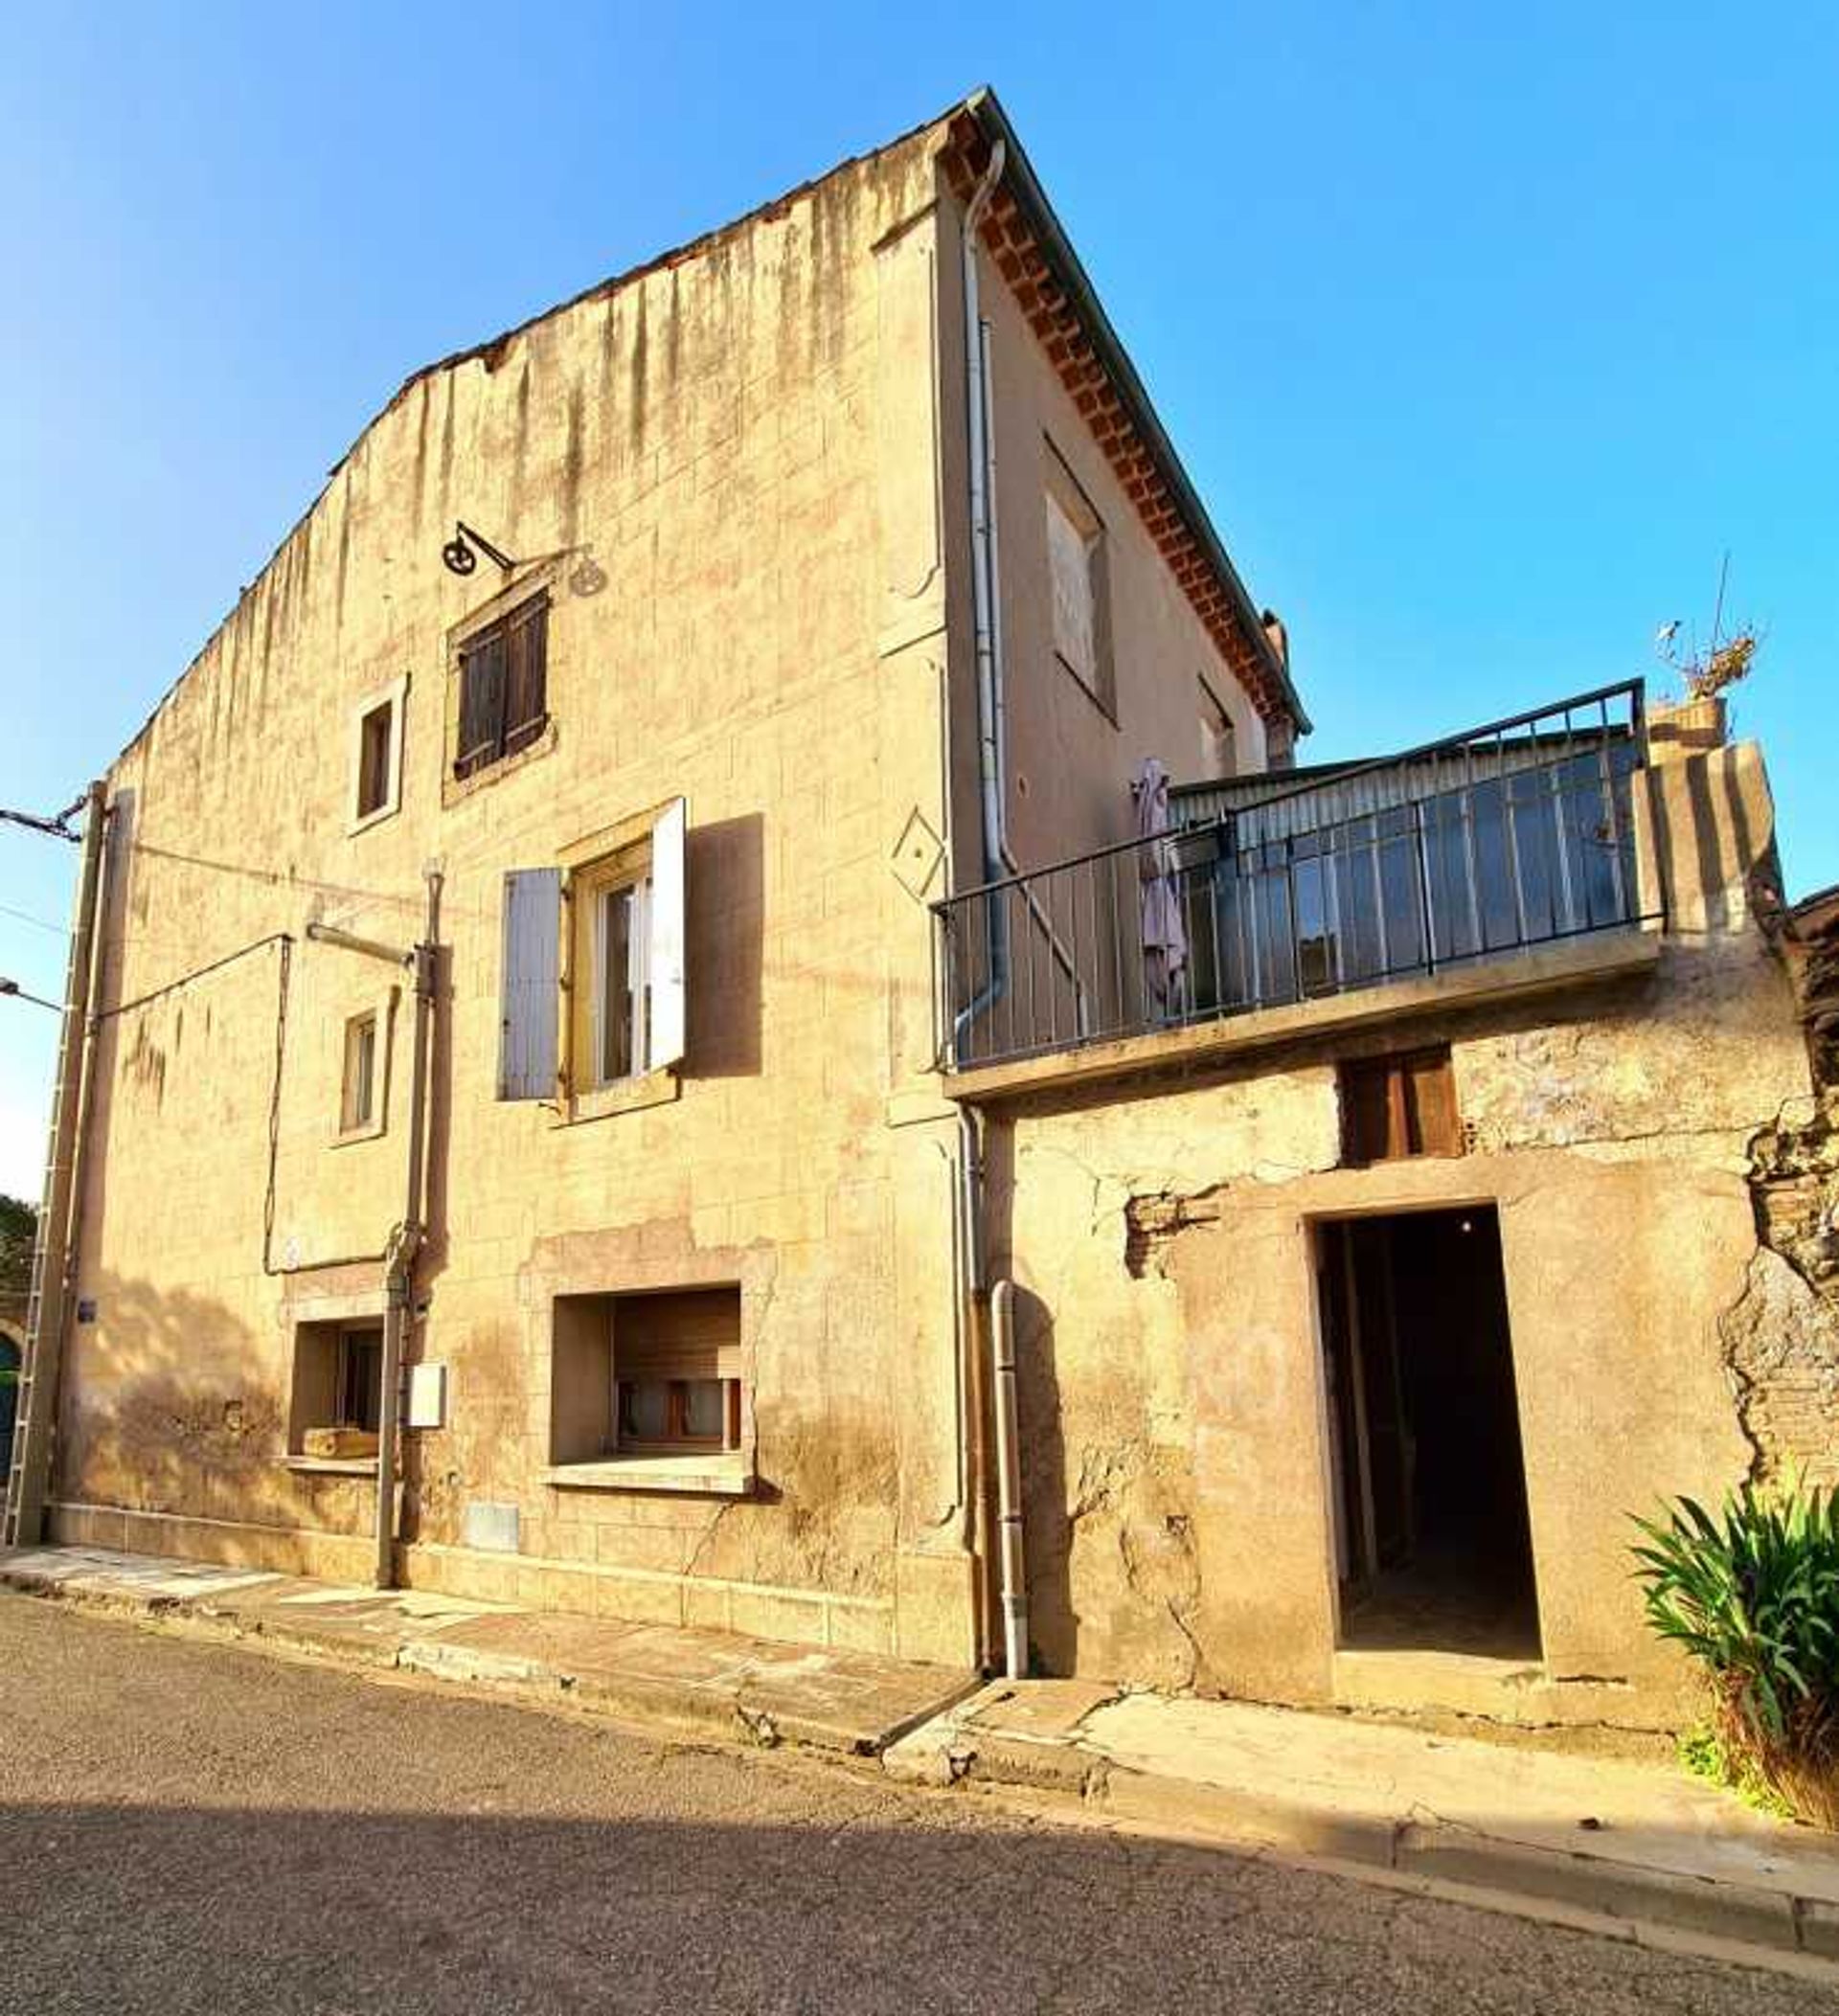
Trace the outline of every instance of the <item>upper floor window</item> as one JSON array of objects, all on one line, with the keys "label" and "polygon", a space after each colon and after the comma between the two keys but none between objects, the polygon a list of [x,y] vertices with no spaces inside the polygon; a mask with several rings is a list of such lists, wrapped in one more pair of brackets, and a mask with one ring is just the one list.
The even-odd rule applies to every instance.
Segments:
[{"label": "upper floor window", "polygon": [[547,723],[546,668],[549,595],[544,589],[466,638],[460,647],[459,722],[453,769],[456,780],[468,778],[536,741]]},{"label": "upper floor window", "polygon": [[379,1015],[375,1009],[350,1019],[346,1024],[340,1131],[347,1134],[371,1127],[375,1123],[379,1072]]},{"label": "upper floor window", "polygon": [[1237,774],[1237,766],[1236,727],[1205,677],[1201,676],[1199,687],[1202,776],[1210,780],[1223,779]]},{"label": "upper floor window", "polygon": [[1111,648],[1104,528],[1096,510],[1061,456],[1047,442],[1045,506],[1054,650],[1057,658],[1106,713],[1115,715],[1115,683]]},{"label": "upper floor window", "polygon": [[399,808],[407,675],[382,691],[373,693],[359,705],[352,715],[351,775],[348,829],[353,833],[395,813]]},{"label": "upper floor window", "polygon": [[568,1118],[586,1118],[644,1100],[644,1086],[681,1061],[685,1047],[685,901],[686,805],[681,799],[564,849],[558,867],[513,871],[506,880],[500,1098],[562,1099]]}]

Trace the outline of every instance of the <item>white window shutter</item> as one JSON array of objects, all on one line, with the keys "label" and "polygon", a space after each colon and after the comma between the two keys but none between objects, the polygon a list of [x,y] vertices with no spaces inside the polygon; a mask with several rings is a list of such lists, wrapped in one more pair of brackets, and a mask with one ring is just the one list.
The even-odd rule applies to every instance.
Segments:
[{"label": "white window shutter", "polygon": [[508,872],[505,882],[499,1098],[503,1099],[553,1099],[556,1093],[559,968],[560,870],[548,868]]},{"label": "white window shutter", "polygon": [[653,824],[651,839],[649,930],[649,1039],[646,1069],[656,1070],[680,1063],[686,1049],[686,870],[687,802],[679,797],[665,807]]}]

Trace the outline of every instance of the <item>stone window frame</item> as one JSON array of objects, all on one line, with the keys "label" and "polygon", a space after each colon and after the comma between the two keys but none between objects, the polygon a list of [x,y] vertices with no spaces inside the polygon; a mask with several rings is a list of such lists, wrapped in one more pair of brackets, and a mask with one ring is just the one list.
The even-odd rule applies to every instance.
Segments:
[{"label": "stone window frame", "polygon": [[[351,711],[349,730],[350,759],[346,835],[352,838],[395,816],[400,810],[410,674],[406,670],[391,682],[365,694]],[[368,811],[362,809],[366,727],[371,718],[386,707],[390,714],[390,742],[385,761],[385,788],[382,800]]]},{"label": "stone window frame", "polygon": [[[387,1133],[392,1076],[395,1031],[401,988],[392,985],[357,1002],[337,1023],[337,1046],[333,1061],[338,1095],[330,1144],[335,1147],[377,1140]],[[372,1111],[368,1120],[348,1125],[352,1032],[355,1025],[368,1018],[375,1021],[376,1036],[373,1064]]]},{"label": "stone window frame", "polygon": [[[668,1494],[730,1500],[758,1497],[757,1449],[758,1330],[762,1314],[770,1304],[778,1257],[769,1249],[706,1248],[647,1261],[631,1257],[611,1266],[595,1265],[589,1255],[602,1235],[579,1234],[566,1242],[583,1249],[578,1260],[570,1260],[531,1284],[525,1299],[532,1416],[529,1421],[536,1482],[550,1490]],[[564,1462],[556,1462],[556,1304],[560,1302],[706,1288],[738,1288],[739,1298],[738,1448],[660,1456],[620,1455]]]},{"label": "stone window frame", "polygon": [[[561,560],[556,556],[526,565],[492,595],[446,629],[444,641],[444,685],[442,763],[442,804],[445,810],[520,772],[553,751],[557,742],[556,672],[561,654],[557,647],[565,627],[560,620],[567,600],[558,592]],[[455,775],[462,721],[463,655],[468,644],[538,595],[547,597],[545,654],[545,725],[528,743],[462,778]]]}]

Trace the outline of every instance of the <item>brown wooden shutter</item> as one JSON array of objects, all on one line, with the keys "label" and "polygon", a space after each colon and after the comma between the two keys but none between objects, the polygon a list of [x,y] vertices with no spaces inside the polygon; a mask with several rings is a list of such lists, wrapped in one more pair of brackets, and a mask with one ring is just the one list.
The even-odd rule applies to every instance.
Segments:
[{"label": "brown wooden shutter", "polygon": [[1454,1155],[1462,1153],[1462,1141],[1449,1052],[1444,1047],[1345,1062],[1340,1068],[1344,1160],[1360,1164],[1422,1155]]},{"label": "brown wooden shutter", "polygon": [[513,612],[507,623],[507,657],[504,745],[507,754],[534,739],[546,722],[546,640],[548,599],[544,594]]},{"label": "brown wooden shutter", "polygon": [[462,693],[459,742],[455,763],[455,774],[464,778],[503,755],[506,692],[506,638],[503,626],[497,626],[473,640],[461,654]]}]

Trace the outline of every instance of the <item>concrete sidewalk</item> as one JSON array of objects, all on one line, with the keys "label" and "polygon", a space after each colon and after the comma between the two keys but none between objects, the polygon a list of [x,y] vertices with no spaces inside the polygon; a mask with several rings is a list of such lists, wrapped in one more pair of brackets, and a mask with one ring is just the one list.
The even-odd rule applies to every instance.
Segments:
[{"label": "concrete sidewalk", "polygon": [[891,1774],[939,1784],[964,1779],[1063,1789],[1103,1815],[1174,1833],[1269,1848],[1551,1915],[1588,1914],[1595,1930],[1705,1950],[1732,1943],[1764,1964],[1795,1963],[1829,1979],[1839,1970],[1839,1838],[1774,1822],[1669,1768],[1436,1734],[1338,1715],[1137,1694],[1075,1681],[992,1684],[893,1746],[882,1761]]},{"label": "concrete sidewalk", "polygon": [[343,1587],[275,1574],[89,1549],[0,1552],[0,1587],[235,1638],[251,1638],[356,1663],[556,1697],[611,1713],[626,1712],[765,1743],[787,1741],[869,1756],[965,1695],[977,1683],[970,1674],[851,1651],[783,1644],[720,1633],[617,1621],[418,1593]]}]

